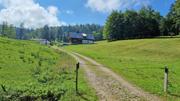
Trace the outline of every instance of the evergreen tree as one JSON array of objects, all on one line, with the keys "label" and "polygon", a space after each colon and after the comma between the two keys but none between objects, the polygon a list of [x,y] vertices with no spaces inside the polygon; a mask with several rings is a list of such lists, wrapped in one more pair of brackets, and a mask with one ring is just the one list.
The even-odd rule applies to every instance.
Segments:
[{"label": "evergreen tree", "polygon": [[61,27],[58,28],[57,38],[58,42],[62,42],[63,40],[63,31]]},{"label": "evergreen tree", "polygon": [[7,36],[7,32],[8,26],[7,22],[3,22],[2,27],[2,32],[1,33],[3,37]]},{"label": "evergreen tree", "polygon": [[17,39],[16,38],[16,28],[12,25],[8,26],[8,27],[6,31],[7,34],[5,35],[9,38]]},{"label": "evergreen tree", "polygon": [[42,34],[42,38],[47,40],[50,41],[50,39],[49,26],[47,25],[44,26],[41,36]]},{"label": "evergreen tree", "polygon": [[25,23],[21,23],[20,26],[19,31],[19,35],[18,35],[20,40],[24,39],[24,33],[25,35],[24,29],[25,31],[24,24]]},{"label": "evergreen tree", "polygon": [[16,28],[12,25],[8,25],[8,23],[7,22],[3,22],[2,29],[1,31],[3,32],[1,32],[3,37],[6,37],[15,39],[16,37]]}]

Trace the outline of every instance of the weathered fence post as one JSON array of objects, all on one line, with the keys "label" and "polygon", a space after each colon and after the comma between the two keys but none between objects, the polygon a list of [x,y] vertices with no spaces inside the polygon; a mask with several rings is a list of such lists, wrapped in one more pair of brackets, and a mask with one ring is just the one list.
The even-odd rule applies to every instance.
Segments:
[{"label": "weathered fence post", "polygon": [[78,73],[79,65],[79,61],[76,65],[76,94],[78,94]]},{"label": "weathered fence post", "polygon": [[167,93],[168,87],[168,73],[169,71],[167,66],[165,66],[164,77],[164,92]]}]

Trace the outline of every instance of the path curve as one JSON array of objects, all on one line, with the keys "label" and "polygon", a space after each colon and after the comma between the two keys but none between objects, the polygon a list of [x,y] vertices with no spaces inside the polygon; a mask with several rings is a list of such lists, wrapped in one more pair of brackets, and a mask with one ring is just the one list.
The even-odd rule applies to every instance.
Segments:
[{"label": "path curve", "polygon": [[154,95],[144,91],[141,89],[131,84],[125,80],[119,75],[115,73],[109,69],[103,66],[102,64],[98,63],[92,59],[74,52],[71,53],[61,49],[60,50],[65,52],[76,58],[77,61],[80,62],[80,68],[83,68],[85,71],[85,73],[90,84],[96,91],[97,95],[98,96],[100,101],[160,101],[162,100],[158,97]]},{"label": "path curve", "polygon": [[101,101],[160,101],[162,100],[158,97],[154,95],[144,91],[141,89],[131,84],[125,80],[119,75],[115,73],[109,69],[103,66],[102,64],[98,63],[92,59],[85,56],[81,55],[77,53],[73,53],[73,55],[80,63],[82,68],[83,67],[85,69],[87,77],[88,77],[90,83],[96,90],[97,94],[98,94]]}]

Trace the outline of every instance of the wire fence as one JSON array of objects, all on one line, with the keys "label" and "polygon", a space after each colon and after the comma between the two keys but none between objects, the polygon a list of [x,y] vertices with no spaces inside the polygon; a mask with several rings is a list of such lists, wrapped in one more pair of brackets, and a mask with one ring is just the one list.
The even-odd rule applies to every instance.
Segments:
[{"label": "wire fence", "polygon": [[[154,70],[158,70],[157,74],[158,73],[161,71],[163,71],[159,74],[156,75],[158,76],[156,77],[161,78],[162,82],[164,82],[164,92],[169,94],[173,96],[173,94],[177,96],[175,97],[180,97],[180,91],[177,91],[176,88],[180,87],[179,80],[180,82],[180,77],[178,80],[177,76],[177,72],[176,69],[172,68],[168,68],[167,66],[162,67],[158,66],[157,67],[155,66],[151,67],[153,68],[149,67],[144,67],[140,66],[142,67],[133,67],[129,68],[129,67],[120,68],[120,70],[137,70],[141,72],[141,70],[144,71],[144,70],[148,70],[150,72],[154,72]],[[80,63],[81,66],[86,66],[97,67],[101,66],[106,68],[110,68],[108,67],[103,65],[99,65],[84,63]],[[167,77],[165,77],[165,75],[167,72]],[[168,73],[167,71],[166,69],[168,69]]]},{"label": "wire fence", "polygon": [[[130,67],[132,68],[126,67],[120,69],[158,69],[163,70],[165,68],[163,67],[154,67],[153,65],[153,68],[147,67],[149,68],[145,67],[141,67],[143,66],[139,67]],[[110,67],[108,67],[103,65],[99,65],[89,64],[80,63],[80,65],[89,66],[97,67],[102,66],[108,68]]]}]

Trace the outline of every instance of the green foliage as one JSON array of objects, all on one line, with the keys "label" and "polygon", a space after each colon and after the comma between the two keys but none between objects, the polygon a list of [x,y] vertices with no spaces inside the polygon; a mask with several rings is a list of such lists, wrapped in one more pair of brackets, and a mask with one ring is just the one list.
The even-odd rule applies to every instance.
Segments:
[{"label": "green foliage", "polygon": [[176,0],[174,4],[172,4],[169,14],[167,16],[167,20],[170,22],[167,24],[171,25],[168,27],[170,27],[170,31],[174,33],[176,34],[174,35],[178,35],[180,31],[180,0]]},{"label": "green foliage", "polygon": [[162,18],[160,24],[161,37],[162,36],[169,36],[171,34],[169,33],[171,29],[171,24],[170,20],[169,20],[166,18]]},{"label": "green foliage", "polygon": [[[99,33],[103,33],[102,32],[103,27],[99,25],[93,24],[86,24],[84,25],[72,25],[66,26],[54,27],[50,27],[47,25],[44,26],[44,28],[40,28],[32,31],[29,33],[27,33],[27,35],[28,39],[35,38],[46,39],[50,41],[66,42],[67,40],[67,35],[64,35],[70,32],[81,32],[89,34],[93,34],[93,32]],[[98,36],[99,39],[101,39],[101,35],[100,37]]]},{"label": "green foliage", "polygon": [[120,38],[121,38],[121,37],[123,33],[121,33],[123,26],[122,22],[123,24],[123,14],[122,13],[117,11],[113,11],[110,16],[109,16],[105,26],[104,27],[104,34],[105,38],[109,40],[109,41],[116,40]]},{"label": "green foliage", "polygon": [[11,25],[9,25],[5,22],[4,21],[2,27],[1,31],[2,29],[1,33],[3,37],[6,37],[15,39],[16,37],[16,28]]},{"label": "green foliage", "polygon": [[124,39],[142,38],[146,38],[153,37],[161,35],[160,34],[159,26],[161,17],[159,13],[151,9],[151,7],[144,7],[139,11],[137,12],[132,10],[128,10],[123,13],[122,12],[114,11],[111,14],[108,18],[104,27],[104,35],[107,40],[110,41]]},{"label": "green foliage", "polygon": [[64,47],[67,49],[84,55],[90,57],[106,66],[106,67],[111,69],[116,73],[122,76],[130,82],[138,86],[151,93],[163,96],[163,92],[164,68],[167,65],[169,68],[169,88],[168,101],[179,101],[180,98],[178,97],[180,93],[180,59],[180,46],[179,48],[180,43],[180,39],[178,38],[169,38],[165,39],[155,39],[133,40],[129,40],[112,42],[110,43],[103,41],[93,45],[77,45]]},{"label": "green foliage", "polygon": [[[0,101],[6,101],[11,100],[15,101],[17,100],[30,101],[35,100],[39,101],[43,100],[48,101],[53,101],[57,100],[70,101],[74,100],[79,101],[84,99],[80,96],[76,96],[75,89],[75,82],[74,84],[75,76],[75,65],[76,61],[70,56],[62,52],[43,46],[31,41],[19,41],[10,39],[2,38],[0,36]],[[89,86],[86,81],[84,77],[83,71],[81,69],[80,74],[79,91],[84,95],[82,96],[87,96],[87,99],[93,101],[97,100],[95,93]]]},{"label": "green foliage", "polygon": [[21,39],[26,39],[24,38],[25,36],[25,32],[24,23],[21,23],[20,26],[19,31],[19,35],[17,35],[17,38],[23,40]]},{"label": "green foliage", "polygon": [[47,40],[50,41],[50,37],[49,26],[47,25],[44,26],[41,36],[42,34],[42,38]]},{"label": "green foliage", "polygon": [[103,40],[103,32],[101,31],[99,32],[93,32],[93,34],[95,38],[96,42],[97,41]]}]

